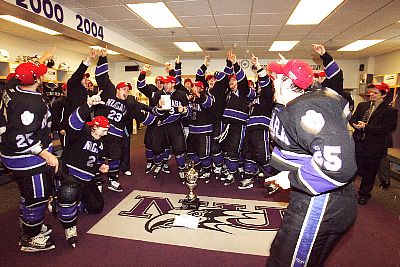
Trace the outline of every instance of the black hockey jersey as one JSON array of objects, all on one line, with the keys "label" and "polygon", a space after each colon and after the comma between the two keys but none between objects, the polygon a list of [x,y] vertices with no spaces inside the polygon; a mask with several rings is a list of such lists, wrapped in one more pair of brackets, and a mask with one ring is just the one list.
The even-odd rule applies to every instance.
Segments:
[{"label": "black hockey jersey", "polygon": [[247,102],[248,104],[249,88],[247,78],[243,70],[236,62],[233,67],[234,72],[236,76],[237,82],[237,90],[233,91],[230,89],[228,89],[226,99],[226,104],[225,109],[223,115],[223,120],[225,124],[234,123],[245,124],[247,123],[248,115],[249,108]]},{"label": "black hockey jersey", "polygon": [[62,156],[63,172],[64,172],[84,181],[89,181],[93,179],[99,167],[97,163],[99,156],[103,150],[103,144],[101,139],[97,140],[92,137],[91,132],[91,127],[87,126],[85,123],[86,118],[90,115],[91,110],[87,104],[85,103],[72,113],[68,120],[68,135],[66,135],[68,146],[65,147]]},{"label": "black hockey jersey", "polygon": [[189,132],[194,134],[198,134],[209,133],[213,132],[213,123],[211,114],[212,110],[210,109],[215,101],[213,96],[209,94],[207,90],[205,90],[200,93],[200,98],[196,98],[189,104],[191,108],[191,114],[189,124]]},{"label": "black hockey jersey", "polygon": [[95,116],[105,116],[110,122],[110,128],[108,134],[119,138],[123,138],[123,130],[125,127],[126,119],[135,119],[147,125],[155,121],[155,116],[147,112],[141,112],[141,108],[144,104],[139,103],[133,96],[128,96],[128,100],[122,100],[117,98],[115,85],[109,80],[107,57],[100,57],[95,71],[96,79],[100,90],[103,90],[101,97],[105,104],[103,105],[97,105],[95,111]]},{"label": "black hockey jersey", "polygon": [[1,136],[1,144],[0,148],[2,161],[7,168],[16,171],[28,171],[31,173],[41,173],[46,167],[46,160],[37,155],[45,149],[52,153],[52,146],[50,133],[51,123],[51,114],[48,106],[45,102],[40,92],[34,92],[21,89],[17,86],[16,88],[8,89],[3,92],[2,106],[4,104],[4,116],[6,123],[6,130]]},{"label": "black hockey jersey", "polygon": [[259,73],[259,84],[261,88],[261,92],[249,103],[249,117],[247,121],[247,129],[265,129],[269,127],[273,104],[273,96],[274,94],[271,79],[263,68]]},{"label": "black hockey jersey", "polygon": [[[159,117],[158,125],[163,125],[178,121],[184,118],[188,118],[190,116],[191,112],[187,95],[183,91],[174,89],[172,92],[168,93],[163,90],[155,92],[155,101],[158,103],[161,98],[161,95],[165,95],[169,94],[171,99],[171,109],[165,111],[160,109],[156,107],[153,108],[153,114]],[[186,113],[180,113],[178,110],[179,105],[187,108]]]},{"label": "black hockey jersey", "polygon": [[347,128],[347,117],[349,113],[347,101],[330,89],[325,88],[309,92],[289,102],[286,107],[278,104],[274,108],[270,125],[271,135],[276,144],[272,154],[270,165],[279,170],[291,170],[289,177],[292,187],[311,195],[316,195],[330,191],[342,186],[349,182],[356,170],[354,144]]}]

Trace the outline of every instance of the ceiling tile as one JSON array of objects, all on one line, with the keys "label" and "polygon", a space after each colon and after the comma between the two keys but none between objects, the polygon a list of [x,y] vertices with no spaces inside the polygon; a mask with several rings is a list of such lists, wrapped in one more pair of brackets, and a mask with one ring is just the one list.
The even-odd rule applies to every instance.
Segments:
[{"label": "ceiling tile", "polygon": [[282,27],[282,26],[271,25],[267,26],[252,26],[254,25],[250,26],[250,34],[278,34],[280,31]]},{"label": "ceiling tile", "polygon": [[209,26],[205,27],[194,27],[186,28],[190,34],[195,35],[218,35],[217,27],[215,26]]},{"label": "ceiling tile", "polygon": [[135,36],[142,38],[143,37],[161,37],[165,38],[160,33],[153,29],[143,30],[134,30],[130,29],[132,30],[127,30]]},{"label": "ceiling tile", "polygon": [[77,1],[81,4],[87,7],[91,7],[108,6],[114,6],[121,5],[121,2],[117,0],[86,0],[82,1]]},{"label": "ceiling tile", "polygon": [[245,25],[249,25],[250,19],[250,15],[219,15],[214,17],[218,27],[221,26],[235,26],[240,25],[244,26]]},{"label": "ceiling tile", "polygon": [[218,30],[220,34],[248,34],[249,30],[249,26],[247,25],[245,26],[218,26]]},{"label": "ceiling tile", "polygon": [[212,16],[179,16],[178,19],[182,24],[183,26],[188,27],[210,26],[215,26],[214,20]]},{"label": "ceiling tile", "polygon": [[284,25],[288,19],[290,15],[290,13],[253,13],[251,19],[251,25]]},{"label": "ceiling tile", "polygon": [[225,41],[234,42],[243,41],[247,41],[248,37],[248,35],[246,34],[231,34],[227,35],[221,35],[222,40]]},{"label": "ceiling tile", "polygon": [[98,22],[106,20],[105,18],[93,11],[87,8],[78,8],[74,10],[77,13],[83,16],[92,20],[93,21]]},{"label": "ceiling tile", "polygon": [[234,14],[250,14],[251,10],[252,0],[209,0],[213,14],[215,15]]},{"label": "ceiling tile", "polygon": [[278,34],[250,34],[248,40],[251,41],[266,41],[275,40],[275,39],[277,35]]},{"label": "ceiling tile", "polygon": [[158,32],[165,36],[171,37],[176,36],[178,37],[183,36],[190,36],[190,33],[184,28],[169,28],[167,29],[157,29]]},{"label": "ceiling tile", "polygon": [[182,2],[184,1],[178,1],[168,2],[167,5],[176,17],[177,16],[200,16],[207,15],[211,16],[212,15],[207,0],[199,0],[195,1],[188,1]]},{"label": "ceiling tile", "polygon": [[285,0],[284,4],[283,5],[282,0],[271,0],[267,1],[263,0],[254,0],[253,9],[253,13],[291,13],[295,8],[298,2],[298,0]]},{"label": "ceiling tile", "polygon": [[119,5],[121,6],[113,6],[112,8],[108,7],[94,7],[89,9],[92,10],[92,11],[109,20],[115,20],[134,19],[138,17],[129,9],[125,6],[123,5]]},{"label": "ceiling tile", "polygon": [[291,34],[279,34],[276,38],[276,40],[283,41],[299,41],[303,39],[307,36],[307,34],[295,33]]},{"label": "ceiling tile", "polygon": [[140,19],[134,18],[133,19],[117,20],[110,20],[110,22],[112,22],[117,25],[118,25],[122,28],[129,30],[132,29],[136,30],[141,29],[154,29]]},{"label": "ceiling tile", "polygon": [[314,30],[316,26],[314,25],[284,25],[281,30],[280,33],[280,34],[284,34],[303,33],[307,34]]},{"label": "ceiling tile", "polygon": [[221,41],[221,39],[219,35],[196,35],[191,37],[195,38],[193,39],[200,42],[203,41]]}]

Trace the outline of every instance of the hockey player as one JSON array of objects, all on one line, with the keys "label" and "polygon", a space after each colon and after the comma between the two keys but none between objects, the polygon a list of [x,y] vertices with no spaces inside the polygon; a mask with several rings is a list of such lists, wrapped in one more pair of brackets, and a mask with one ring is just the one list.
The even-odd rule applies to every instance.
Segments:
[{"label": "hockey player", "polygon": [[[142,93],[149,99],[149,103],[150,107],[156,107],[158,103],[156,101],[155,97],[155,93],[160,90],[163,90],[164,86],[164,80],[162,76],[157,76],[155,79],[155,85],[151,84],[147,84],[145,79],[147,74],[151,69],[151,65],[145,64],[138,77],[137,86],[138,90]],[[153,170],[155,166],[154,161],[154,152],[152,147],[152,143],[153,135],[154,131],[157,126],[157,119],[153,123],[147,126],[144,139],[145,148],[146,152],[145,151],[147,163],[145,170],[145,173],[148,174]],[[162,158],[165,160],[162,168],[162,171],[168,173],[170,172],[166,161],[167,156]],[[166,144],[166,149],[169,148],[169,144]],[[164,150],[164,154],[166,153],[170,154]]]},{"label": "hockey player", "polygon": [[133,96],[129,96],[129,92],[132,88],[131,83],[121,82],[115,86],[110,80],[108,73],[107,50],[105,49],[101,51],[95,72],[96,80],[100,90],[104,90],[101,96],[105,104],[97,106],[95,112],[95,116],[105,116],[110,122],[110,128],[108,134],[104,139],[105,155],[109,160],[108,185],[108,189],[117,192],[122,192],[122,187],[118,181],[118,176],[120,167],[120,163],[123,156],[123,132],[127,118],[135,119],[146,124],[152,123],[155,119],[153,115],[147,112],[143,114],[141,111],[146,105],[139,103]]},{"label": "hockey player", "polygon": [[87,102],[78,108],[68,119],[68,133],[67,137],[68,145],[63,152],[62,173],[61,187],[57,190],[58,210],[58,217],[65,231],[66,242],[73,247],[75,247],[78,235],[76,226],[77,222],[78,204],[81,202],[86,212],[92,214],[98,214],[103,210],[104,202],[103,197],[96,184],[94,179],[97,172],[107,173],[109,169],[109,165],[103,164],[99,167],[97,163],[103,150],[102,137],[106,136],[110,126],[108,119],[102,116],[97,116],[90,122],[85,123],[86,118],[90,115],[93,105],[103,104],[100,95],[93,95],[92,97],[88,97]]},{"label": "hockey player", "polygon": [[312,82],[313,70],[307,63],[299,60],[289,60],[283,65],[275,63],[270,63],[268,69],[277,74],[274,84],[276,105],[273,110],[270,126],[271,135],[276,144],[269,164],[282,172],[265,180],[269,182],[274,182],[284,189],[292,188],[289,204],[285,212],[281,226],[271,246],[267,266],[322,266],[335,245],[351,226],[355,220],[357,212],[355,193],[351,179],[356,169],[355,162],[354,144],[348,133],[347,122],[350,114],[347,101],[330,88],[309,88]]},{"label": "hockey player", "polygon": [[85,60],[81,62],[77,70],[72,74],[71,78],[67,81],[68,95],[66,101],[67,102],[64,114],[64,119],[68,120],[69,116],[80,106],[85,103],[86,103],[88,95],[88,90],[90,79],[89,81],[90,74],[86,72],[91,63],[92,60],[96,59],[98,55],[98,51],[92,48]]},{"label": "hockey player", "polygon": [[224,185],[229,185],[235,182],[234,176],[238,169],[239,165],[239,155],[241,151],[246,128],[246,124],[248,117],[248,103],[247,101],[249,93],[249,89],[246,75],[239,65],[236,60],[236,55],[232,52],[228,52],[228,67],[233,66],[232,73],[229,73],[229,88],[226,99],[226,104],[223,116],[224,130],[220,137],[220,141],[222,145],[222,149],[224,154],[224,161],[229,173],[228,177],[224,180]]},{"label": "hockey player", "polygon": [[214,103],[210,109],[211,116],[213,127],[213,132],[211,138],[211,152],[215,177],[217,179],[223,178],[222,173],[223,163],[224,159],[221,145],[219,139],[223,129],[223,122],[222,124],[223,115],[226,103],[226,90],[228,86],[228,75],[225,73],[228,72],[229,67],[226,67],[225,71],[217,72],[214,75],[212,74],[205,75],[210,62],[210,58],[207,54],[204,59],[204,62],[201,67],[197,70],[196,77],[196,81],[201,81],[205,86],[209,92],[215,99]]},{"label": "hockey player", "polygon": [[194,162],[195,167],[200,170],[201,168],[201,174],[200,178],[205,179],[205,183],[210,182],[211,168],[212,163],[210,155],[211,143],[211,135],[213,131],[211,112],[210,108],[214,102],[214,97],[209,94],[207,90],[204,89],[204,84],[200,81],[196,81],[192,89],[193,97],[190,102],[191,111],[191,115],[189,123],[189,134],[187,139],[188,155],[190,159]]},{"label": "hockey player", "polygon": [[[188,99],[186,95],[183,91],[177,90],[174,88],[176,82],[175,78],[171,76],[167,76],[164,80],[164,91],[157,91],[155,95],[155,99],[159,104],[153,110],[153,114],[157,115],[159,120],[158,125],[155,130],[153,135],[158,137],[153,139],[153,143],[152,146],[154,150],[156,167],[154,169],[153,174],[156,179],[161,170],[163,162],[163,152],[165,148],[165,144],[169,142],[173,148],[178,168],[179,178],[183,184],[185,181],[185,172],[184,174],[186,151],[186,144],[182,127],[181,119],[190,116],[190,109]],[[168,95],[170,99],[170,108],[166,109],[163,107],[166,103],[162,97],[164,95]]]},{"label": "hockey player", "polygon": [[4,117],[2,121],[6,122],[6,130],[1,136],[1,160],[6,167],[12,170],[21,192],[21,215],[23,234],[21,241],[21,251],[28,252],[33,252],[49,250],[55,248],[53,241],[45,232],[49,233],[44,227],[45,210],[49,195],[52,193],[52,187],[51,176],[54,170],[58,171],[58,159],[52,154],[51,133],[51,116],[49,108],[44,101],[42,95],[37,90],[41,83],[41,77],[47,72],[47,68],[44,64],[22,63],[15,69],[15,78],[19,84],[14,88],[5,90],[3,94],[2,106]]},{"label": "hockey player", "polygon": [[247,121],[247,125],[242,153],[244,160],[244,176],[238,187],[240,189],[247,189],[253,187],[254,177],[258,170],[257,162],[264,172],[269,172],[270,167],[268,163],[270,157],[269,140],[269,125],[272,112],[273,102],[273,89],[272,82],[266,71],[259,63],[258,58],[252,55],[251,62],[257,71],[259,80],[258,85],[260,87],[257,93],[257,97],[250,102],[249,118]]}]

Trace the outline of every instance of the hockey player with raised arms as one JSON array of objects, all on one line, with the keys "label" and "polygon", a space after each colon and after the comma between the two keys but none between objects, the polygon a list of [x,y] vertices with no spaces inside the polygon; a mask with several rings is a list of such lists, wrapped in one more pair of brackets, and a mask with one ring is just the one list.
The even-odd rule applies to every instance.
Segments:
[{"label": "hockey player with raised arms", "polygon": [[118,180],[120,165],[123,154],[123,132],[127,119],[134,119],[147,125],[154,122],[155,116],[146,111],[142,112],[142,109],[146,109],[151,110],[151,108],[135,100],[133,96],[129,95],[129,92],[132,88],[131,84],[126,82],[119,82],[116,86],[111,82],[108,74],[107,49],[103,49],[100,54],[95,72],[96,80],[100,90],[103,90],[101,97],[104,102],[104,105],[98,105],[95,110],[95,116],[105,116],[110,122],[110,128],[108,134],[104,139],[105,156],[109,158],[108,189],[117,192],[122,192],[122,187]]},{"label": "hockey player with raised arms", "polygon": [[270,161],[270,165],[282,172],[265,180],[269,182],[273,182],[285,189],[292,188],[288,207],[284,214],[283,221],[271,246],[267,266],[322,266],[335,245],[353,224],[357,213],[357,206],[352,178],[356,170],[354,144],[348,132],[347,125],[349,114],[348,102],[332,89],[324,87],[320,88],[309,88],[313,80],[313,71],[310,65],[300,60],[285,60],[283,64],[270,63],[268,69],[277,76],[274,82],[275,93],[274,97],[276,104],[274,108],[270,124],[270,133],[276,144]]},{"label": "hockey player with raised arms", "polygon": [[94,105],[103,104],[99,94],[87,98],[87,102],[72,113],[68,120],[68,129],[69,133],[67,136],[68,146],[65,147],[62,158],[62,174],[61,187],[57,190],[58,210],[58,217],[64,229],[67,242],[74,247],[78,237],[76,228],[77,222],[78,204],[81,203],[87,213],[96,214],[100,213],[103,209],[104,203],[103,197],[96,184],[94,179],[97,172],[107,173],[109,169],[109,165],[103,164],[99,167],[97,163],[103,150],[102,136],[106,136],[110,126],[108,119],[103,116],[97,116],[90,122],[85,123],[86,118],[89,117]]}]

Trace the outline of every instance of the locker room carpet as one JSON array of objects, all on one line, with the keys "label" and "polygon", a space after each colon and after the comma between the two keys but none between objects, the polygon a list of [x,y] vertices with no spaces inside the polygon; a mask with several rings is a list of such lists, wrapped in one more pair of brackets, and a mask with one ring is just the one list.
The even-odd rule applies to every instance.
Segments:
[{"label": "locker room carpet", "polygon": [[[76,249],[68,249],[61,225],[50,215],[48,221],[53,227],[53,238],[56,244],[56,249],[46,252],[29,254],[20,252],[18,246],[18,209],[14,208],[0,216],[0,234],[1,238],[0,249],[0,266],[217,266],[264,266],[267,256],[251,255],[256,253],[225,251],[237,251],[234,247],[243,245],[230,234],[220,235],[217,240],[210,233],[207,238],[207,231],[184,229],[155,230],[154,234],[176,231],[163,239],[169,241],[144,241],[125,238],[120,235],[125,231],[135,233],[133,224],[123,220],[120,224],[110,223],[107,227],[112,234],[120,237],[113,237],[102,234],[89,234],[88,230],[95,233],[100,224],[109,224],[108,220],[101,222],[106,216],[123,211],[128,213],[134,211],[137,203],[133,202],[139,196],[147,196],[171,198],[173,205],[177,205],[174,201],[187,193],[187,188],[178,182],[175,164],[170,160],[171,175],[162,175],[158,181],[154,182],[152,177],[144,174],[144,146],[134,146],[131,163],[133,175],[129,177],[121,176],[124,192],[119,194],[105,190],[105,208],[102,214],[96,215],[80,214],[78,225],[79,240]],[[368,205],[360,207],[356,223],[338,245],[326,262],[326,266],[399,266],[400,229],[398,218],[372,199]],[[247,204],[246,208],[250,207],[270,205],[266,202],[288,202],[288,192],[282,191],[269,197],[264,197],[264,188],[258,187],[248,190],[237,190],[235,185],[226,187],[213,179],[207,186],[201,180],[196,192],[202,200],[209,200],[209,204],[216,202],[227,204]],[[262,252],[270,241],[260,231],[261,238],[253,242],[245,242],[246,249]],[[216,249],[206,249],[198,244],[208,240],[212,243],[218,242],[220,247]],[[188,231],[202,231],[203,239],[199,240],[199,236],[188,234]],[[142,215],[154,214],[154,205],[152,209],[144,210]],[[280,216],[272,216],[270,224],[276,223]],[[131,194],[131,198],[126,198]]]}]

